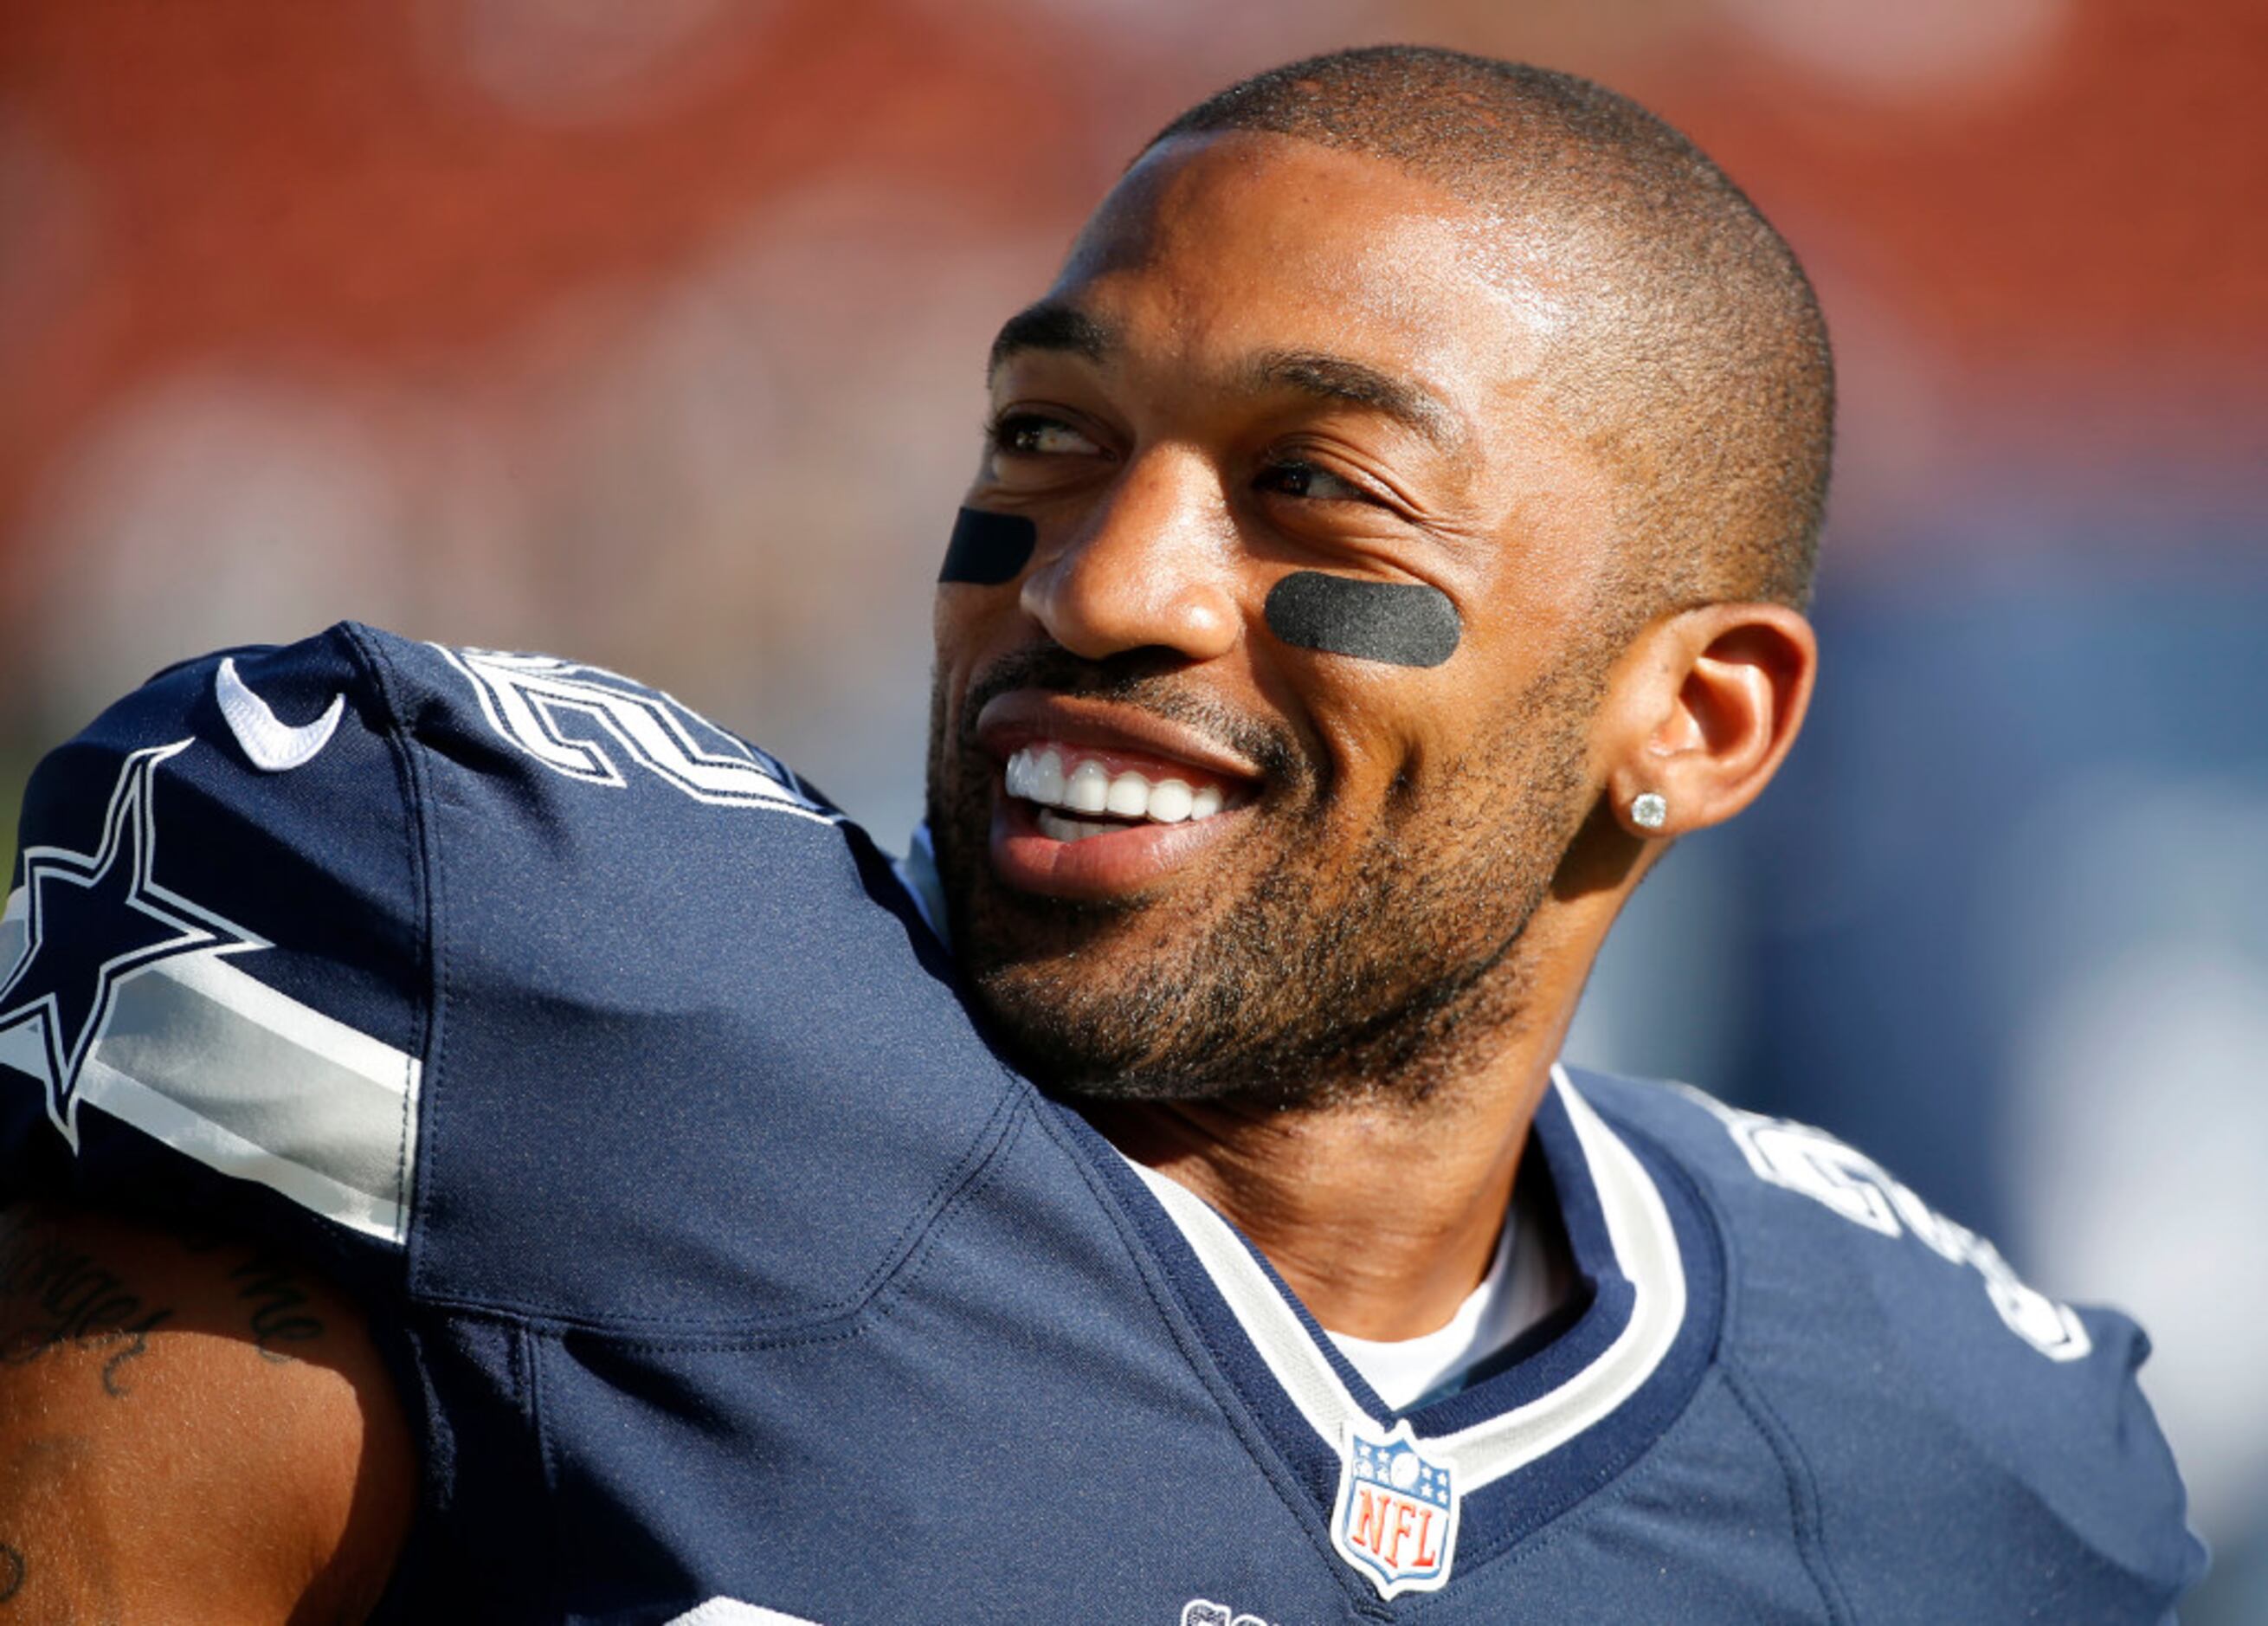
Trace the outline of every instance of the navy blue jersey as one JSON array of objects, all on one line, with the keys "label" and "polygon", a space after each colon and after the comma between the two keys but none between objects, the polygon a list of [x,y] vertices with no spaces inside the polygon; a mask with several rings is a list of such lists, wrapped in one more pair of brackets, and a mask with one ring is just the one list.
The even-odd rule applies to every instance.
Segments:
[{"label": "navy blue jersey", "polygon": [[242,650],[167,670],[45,760],[31,784],[0,941],[0,1181],[296,1236],[366,1304],[422,1446],[421,1514],[386,1610],[392,1618],[741,1622],[1112,1621],[1153,1626],[1301,1626],[1346,1621],[2156,1621],[2202,1566],[2173,1464],[2133,1378],[2146,1345],[2123,1317],[2051,1303],[1871,1162],[1826,1136],[1671,1089],[1561,1071],[1540,1109],[1521,1178],[1543,1183],[1574,1264],[1572,1299],[1455,1391],[1399,1415],[1379,1401],[1239,1232],[1188,1192],[1131,1165],[1078,1115],[1003,1066],[968,1016],[939,942],[873,844],[783,765],[659,693],[601,670],[537,657],[442,649],[348,625],[288,648]]}]

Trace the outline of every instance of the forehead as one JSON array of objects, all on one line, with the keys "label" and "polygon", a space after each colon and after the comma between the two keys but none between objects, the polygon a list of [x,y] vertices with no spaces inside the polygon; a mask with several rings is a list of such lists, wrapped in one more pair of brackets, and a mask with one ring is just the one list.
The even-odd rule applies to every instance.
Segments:
[{"label": "forehead", "polygon": [[1077,240],[1050,297],[1104,319],[1134,351],[1167,351],[1183,363],[1260,349],[1321,349],[1394,367],[1475,407],[1495,388],[1517,384],[1535,372],[1561,306],[1546,240],[1388,161],[1278,136],[1230,132],[1162,143],[1145,155],[1104,200]]}]

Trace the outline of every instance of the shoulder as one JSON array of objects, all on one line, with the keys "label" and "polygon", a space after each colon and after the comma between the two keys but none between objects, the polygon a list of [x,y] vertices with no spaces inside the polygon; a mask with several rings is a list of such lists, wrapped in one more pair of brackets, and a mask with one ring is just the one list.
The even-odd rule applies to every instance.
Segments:
[{"label": "shoulder", "polygon": [[2021,1281],[1992,1241],[1947,1217],[1865,1153],[1813,1127],[1745,1112],[1683,1087],[1581,1075],[1578,1085],[1611,1123],[1652,1146],[1701,1193],[1726,1245],[1727,1305],[1719,1362],[1815,1504],[1828,1560],[1857,1604],[1913,1614],[1950,1596],[1996,1610],[2050,1605],[2071,1620],[2155,1619],[2203,1569],[2203,1549],[2185,1527],[2185,1496],[2172,1457],[2136,1379],[2149,1342],[2132,1320],[2114,1311],[2066,1305]]},{"label": "shoulder", "polygon": [[44,760],[31,783],[0,946],[0,1179],[40,1179],[100,1200],[179,1182],[253,1224],[280,1223],[413,1294],[549,1314],[688,1316],[709,1288],[720,1216],[745,1222],[741,1264],[784,1304],[846,1297],[946,1184],[1011,1090],[955,999],[944,957],[874,844],[782,763],[659,691],[600,669],[549,657],[437,647],[347,624],[296,645],[217,654],[162,672]]},{"label": "shoulder", "polygon": [[1935,1211],[1917,1193],[1862,1151],[1815,1127],[1730,1106],[1689,1087],[1582,1075],[1581,1090],[1609,1118],[1647,1137],[1705,1194],[1739,1268],[1757,1283],[1778,1278],[1815,1283],[1810,1316],[1845,1292],[1914,1338],[1917,1356],[1968,1362],[2011,1344],[2032,1356],[2018,1371],[2045,1370],[2087,1361],[2095,1341],[2084,1316],[2022,1282],[1991,1241]]},{"label": "shoulder", "polygon": [[399,1242],[406,1198],[399,1170],[422,1033],[418,973],[424,912],[399,732],[387,691],[357,630],[343,627],[285,649],[242,648],[167,668],[45,757],[28,782],[0,938],[0,1171],[15,1187],[45,1184],[99,1198],[202,1186],[225,1195],[258,1186],[288,1225],[304,1215],[342,1237]]}]

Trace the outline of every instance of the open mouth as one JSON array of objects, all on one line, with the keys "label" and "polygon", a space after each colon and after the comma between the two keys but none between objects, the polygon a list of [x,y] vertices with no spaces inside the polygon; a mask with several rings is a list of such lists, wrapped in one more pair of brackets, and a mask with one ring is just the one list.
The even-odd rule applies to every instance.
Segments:
[{"label": "open mouth", "polygon": [[980,709],[975,742],[993,765],[994,804],[988,848],[993,875],[1012,890],[1071,900],[1123,900],[1200,863],[1248,818],[1268,787],[1261,767],[1214,734],[1141,708],[1084,697],[1020,690],[995,695]]},{"label": "open mouth", "polygon": [[1004,776],[1006,795],[1033,803],[1035,821],[1041,833],[1057,841],[1076,842],[1146,824],[1175,824],[1208,819],[1221,813],[1227,800],[1221,787],[1190,776],[1155,773],[1111,762],[1106,755],[1055,743],[1037,743],[1018,748],[1006,760]]}]

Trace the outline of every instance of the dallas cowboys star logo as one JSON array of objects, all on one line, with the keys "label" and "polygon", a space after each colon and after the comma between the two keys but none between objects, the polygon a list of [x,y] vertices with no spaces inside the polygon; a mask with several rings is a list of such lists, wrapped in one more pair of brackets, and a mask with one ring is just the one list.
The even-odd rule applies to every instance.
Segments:
[{"label": "dallas cowboys star logo", "polygon": [[185,740],[129,754],[113,791],[95,853],[85,854],[51,845],[24,848],[24,898],[28,929],[25,950],[0,982],[0,1036],[30,1024],[40,1034],[48,1116],[76,1151],[79,1073],[108,1022],[118,987],[136,972],[170,957],[197,952],[226,953],[269,947],[264,941],[158,885],[151,877],[158,837],[152,793],[155,768],[194,743]]}]

